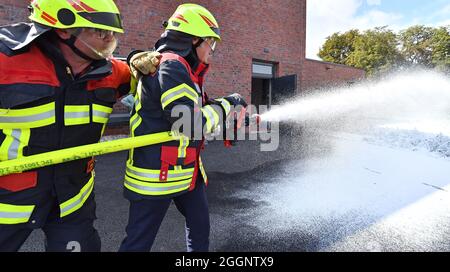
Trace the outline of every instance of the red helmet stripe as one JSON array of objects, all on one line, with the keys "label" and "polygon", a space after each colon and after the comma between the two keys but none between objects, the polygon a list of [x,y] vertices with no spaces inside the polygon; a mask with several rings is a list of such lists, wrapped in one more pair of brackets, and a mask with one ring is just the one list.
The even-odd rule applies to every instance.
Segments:
[{"label": "red helmet stripe", "polygon": [[175,14],[175,16],[174,17],[187,23],[190,23],[182,16],[184,15],[179,14]]},{"label": "red helmet stripe", "polygon": [[73,8],[74,8],[78,11],[83,11],[84,9],[78,4],[72,0],[67,0],[67,2],[69,2]]},{"label": "red helmet stripe", "polygon": [[54,18],[44,11],[43,10],[41,17],[43,19],[50,23],[50,24],[55,25],[57,23],[57,19]]},{"label": "red helmet stripe", "polygon": [[41,10],[37,2],[37,0],[33,0],[31,4],[31,5],[35,7],[39,10]]},{"label": "red helmet stripe", "polygon": [[79,1],[79,3],[85,10],[89,12],[93,12],[98,11],[94,9],[83,2],[81,1]]},{"label": "red helmet stripe", "polygon": [[78,12],[85,11],[89,12],[93,12],[97,11],[83,2],[79,0],[66,0],[67,2],[71,4],[71,6],[77,10]]},{"label": "red helmet stripe", "polygon": [[205,16],[200,14],[200,15],[204,21],[208,24],[209,27],[213,27],[217,28],[217,26],[210,20]]}]

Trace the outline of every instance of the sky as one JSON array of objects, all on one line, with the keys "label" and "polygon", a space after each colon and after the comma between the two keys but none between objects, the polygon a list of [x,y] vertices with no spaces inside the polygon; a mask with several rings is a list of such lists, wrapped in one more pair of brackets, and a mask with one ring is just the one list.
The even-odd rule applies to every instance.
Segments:
[{"label": "sky", "polygon": [[307,25],[306,54],[307,58],[320,59],[317,55],[322,44],[324,43],[326,38],[336,32],[344,32],[354,28],[363,30],[373,28],[377,26],[386,26],[395,31],[402,30],[414,25],[441,26],[450,25],[450,0],[434,0],[430,1],[418,0],[307,0]]}]

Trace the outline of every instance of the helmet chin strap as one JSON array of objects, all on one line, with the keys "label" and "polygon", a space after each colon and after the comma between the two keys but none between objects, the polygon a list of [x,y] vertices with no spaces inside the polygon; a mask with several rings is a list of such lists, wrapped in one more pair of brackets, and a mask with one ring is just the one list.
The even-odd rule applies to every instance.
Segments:
[{"label": "helmet chin strap", "polygon": [[101,59],[109,59],[112,55],[112,53],[115,49],[116,45],[112,46],[114,47],[114,49],[110,51],[112,52],[107,52],[105,55],[105,52],[101,52],[93,47],[82,39],[77,39],[81,42],[87,47]]},{"label": "helmet chin strap", "polygon": [[87,55],[78,49],[75,45],[75,43],[77,39],[77,37],[73,35],[68,39],[62,39],[58,34],[59,39],[65,44],[69,46],[75,54],[84,59],[90,61],[94,61],[96,60],[92,58]]}]

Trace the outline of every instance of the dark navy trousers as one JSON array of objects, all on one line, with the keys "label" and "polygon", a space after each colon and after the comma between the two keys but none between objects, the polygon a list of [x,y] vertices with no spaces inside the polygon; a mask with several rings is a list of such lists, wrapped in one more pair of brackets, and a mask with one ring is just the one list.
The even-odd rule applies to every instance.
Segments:
[{"label": "dark navy trousers", "polygon": [[133,251],[146,252],[150,251],[160,226],[170,205],[173,200],[178,210],[185,218],[186,242],[188,252],[196,251],[205,252],[209,250],[209,238],[210,226],[208,204],[206,194],[206,187],[202,179],[198,178],[194,190],[172,198],[154,199],[147,199],[135,201],[130,201],[129,220],[126,229],[127,236],[123,241],[120,247],[119,251]]},{"label": "dark navy trousers", "polygon": [[[73,213],[60,219],[59,206],[55,198],[47,198],[50,200],[44,205],[36,208],[40,214],[47,214],[47,218],[42,226],[38,226],[45,232],[45,250],[51,252],[76,252],[80,251],[85,252],[98,252],[101,248],[100,238],[96,229],[94,228],[93,223],[96,217],[95,212],[96,206],[94,198],[94,193],[92,193],[81,208]],[[34,229],[25,224],[9,225],[4,225],[0,224],[0,252],[13,252],[18,251]]]}]

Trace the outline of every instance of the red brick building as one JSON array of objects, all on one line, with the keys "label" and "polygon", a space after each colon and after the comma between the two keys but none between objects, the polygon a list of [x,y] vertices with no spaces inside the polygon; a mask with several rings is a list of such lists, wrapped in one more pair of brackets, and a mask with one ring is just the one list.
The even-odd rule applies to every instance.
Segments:
[{"label": "red brick building", "polygon": [[[306,25],[306,0],[228,0],[224,1],[212,0],[196,0],[192,1],[208,8],[214,15],[220,25],[223,42],[219,44],[215,54],[213,64],[207,79],[205,87],[210,96],[220,96],[235,92],[240,92],[250,101],[254,104],[269,104],[271,100],[275,101],[276,93],[292,93],[329,84],[344,83],[364,77],[364,72],[358,69],[311,60],[305,59]],[[125,56],[133,49],[151,49],[163,30],[162,22],[168,19],[179,4],[190,1],[166,0],[155,1],[151,0],[116,0],[123,17],[126,34],[120,37],[119,47],[116,52],[118,56]],[[30,0],[0,0],[0,25],[27,20],[27,6]]]},{"label": "red brick building", "polygon": [[330,86],[345,84],[352,84],[360,80],[365,77],[365,72],[364,70],[344,65],[327,62],[319,61],[310,59],[306,59],[302,71],[302,82],[303,90],[310,90]]}]

